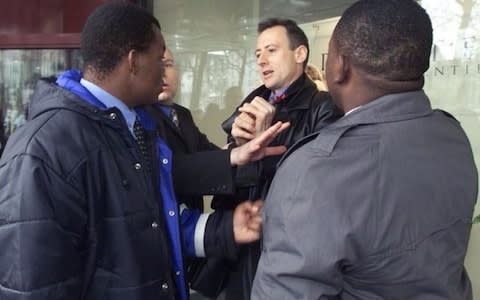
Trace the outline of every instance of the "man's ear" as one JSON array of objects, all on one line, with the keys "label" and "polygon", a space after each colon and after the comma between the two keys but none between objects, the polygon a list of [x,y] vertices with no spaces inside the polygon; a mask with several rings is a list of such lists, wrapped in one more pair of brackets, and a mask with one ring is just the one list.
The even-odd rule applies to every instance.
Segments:
[{"label": "man's ear", "polygon": [[345,56],[340,54],[330,58],[335,60],[334,64],[333,64],[332,81],[336,83],[337,84],[341,84],[348,80],[350,76],[350,68],[351,68],[349,59]]},{"label": "man's ear", "polygon": [[130,50],[127,57],[129,71],[134,74],[136,74],[138,70],[138,52],[135,50]]},{"label": "man's ear", "polygon": [[302,65],[307,58],[308,52],[307,48],[303,45],[301,45],[294,50],[295,58],[296,62]]}]

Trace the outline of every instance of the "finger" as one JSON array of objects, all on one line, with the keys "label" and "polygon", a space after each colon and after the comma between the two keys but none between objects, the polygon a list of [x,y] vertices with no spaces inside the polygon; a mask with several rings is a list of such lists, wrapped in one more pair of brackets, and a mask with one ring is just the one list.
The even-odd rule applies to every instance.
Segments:
[{"label": "finger", "polygon": [[270,112],[274,112],[275,110],[275,108],[271,103],[260,97],[255,97],[251,103],[253,105],[256,107],[262,108],[265,111]]},{"label": "finger", "polygon": [[252,218],[248,223],[248,229],[254,231],[258,231],[258,233],[261,229],[262,221],[262,219],[259,215],[258,217]]},{"label": "finger", "polygon": [[260,119],[259,118],[263,119],[267,117],[272,117],[275,111],[275,107],[261,98],[257,99],[254,99],[251,103],[247,103],[238,111],[246,112],[250,114],[255,116],[256,119]]},{"label": "finger", "polygon": [[251,105],[252,106],[257,109],[265,112],[270,111],[273,106],[261,98],[259,99],[255,99],[250,103]]},{"label": "finger", "polygon": [[243,122],[255,123],[255,117],[250,114],[245,112],[241,112],[237,117],[240,120],[245,121]]},{"label": "finger", "polygon": [[259,212],[260,210],[261,212],[262,207],[263,209],[264,201],[261,199],[256,200],[253,204],[253,206],[257,208]]},{"label": "finger", "polygon": [[255,101],[263,102],[270,103],[264,98],[259,96],[255,96],[252,101],[252,102]]},{"label": "finger", "polygon": [[246,221],[249,217],[248,212],[248,208],[242,203],[235,207],[233,215],[233,222],[234,230],[237,231],[241,228],[246,226]]},{"label": "finger", "polygon": [[232,136],[236,139],[240,138],[241,139],[251,140],[255,137],[254,134],[251,133],[237,126],[233,127],[231,132]]},{"label": "finger", "polygon": [[260,224],[262,223],[262,219],[261,215],[258,214],[254,216],[249,217],[251,218],[249,219],[247,224],[250,226],[251,224],[256,226],[256,224]]},{"label": "finger", "polygon": [[234,121],[234,123],[241,124],[246,124],[255,125],[255,116],[250,114],[246,112],[243,112],[237,116]]},{"label": "finger", "polygon": [[255,139],[255,142],[261,146],[262,145],[271,141],[273,136],[275,136],[276,132],[281,129],[282,125],[282,123],[281,122],[277,122],[266,130],[259,136]]},{"label": "finger", "polygon": [[278,134],[284,131],[288,128],[290,127],[290,122],[283,122],[281,126],[281,127],[277,133]]},{"label": "finger", "polygon": [[255,121],[252,117],[245,113],[243,113],[236,117],[232,126],[232,130],[233,128],[234,127],[238,127],[245,131],[249,132],[250,133],[254,133],[255,131]]},{"label": "finger", "polygon": [[259,136],[255,139],[255,142],[261,147],[263,147],[271,143],[276,136],[285,130],[290,126],[290,122],[284,123],[283,123],[279,121],[280,122],[278,122],[271,126]]},{"label": "finger", "polygon": [[252,215],[259,215],[262,207],[263,205],[263,201],[261,200],[256,200],[258,201],[252,202],[252,207],[251,209]]},{"label": "finger", "polygon": [[265,148],[265,155],[263,156],[271,156],[280,155],[286,152],[287,148],[284,146],[277,146],[273,147],[269,147]]},{"label": "finger", "polygon": [[253,204],[252,202],[247,200],[241,203],[237,206],[242,212],[243,213],[250,213],[251,209],[252,211]]},{"label": "finger", "polygon": [[243,113],[247,113],[252,116],[256,119],[263,117],[267,112],[261,107],[256,107],[255,105],[251,104],[245,104],[243,107],[239,108],[239,111]]},{"label": "finger", "polygon": [[249,142],[249,140],[248,139],[240,138],[235,138],[234,136],[234,141],[236,146],[241,146]]},{"label": "finger", "polygon": [[273,134],[265,139],[261,145],[262,147],[266,146],[272,142],[280,133],[284,131],[288,128],[290,127],[290,123],[288,122],[284,123],[282,123],[279,129],[273,132]]},{"label": "finger", "polygon": [[255,131],[252,131],[248,129],[250,128],[245,128],[242,126],[236,124],[232,126],[232,130],[231,132],[232,136],[236,137],[240,135],[250,135],[254,136],[255,135]]}]

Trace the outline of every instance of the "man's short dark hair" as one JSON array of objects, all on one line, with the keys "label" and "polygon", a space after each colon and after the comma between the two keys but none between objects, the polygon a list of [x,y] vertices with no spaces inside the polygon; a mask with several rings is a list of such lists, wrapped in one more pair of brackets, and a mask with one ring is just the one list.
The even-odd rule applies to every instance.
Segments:
[{"label": "man's short dark hair", "polygon": [[257,30],[258,34],[260,34],[267,29],[277,26],[282,26],[286,29],[289,42],[290,49],[293,50],[302,45],[307,48],[307,56],[303,64],[304,70],[308,62],[309,55],[310,53],[308,39],[304,31],[299,27],[295,21],[289,19],[273,18],[269,18],[259,23]]},{"label": "man's short dark hair", "polygon": [[153,26],[160,28],[159,22],[146,10],[134,4],[121,2],[112,2],[99,6],[88,18],[81,34],[81,53],[85,66],[90,66],[97,72],[104,75],[110,73],[127,53],[132,50],[144,51],[149,48],[155,37]]},{"label": "man's short dark hair", "polygon": [[425,10],[416,2],[412,0],[362,0],[355,3],[344,12],[335,29],[332,39],[339,53],[348,57],[352,64],[370,74],[382,77],[389,80],[402,81],[420,79],[429,67],[429,61],[432,43],[432,25],[429,17]]}]

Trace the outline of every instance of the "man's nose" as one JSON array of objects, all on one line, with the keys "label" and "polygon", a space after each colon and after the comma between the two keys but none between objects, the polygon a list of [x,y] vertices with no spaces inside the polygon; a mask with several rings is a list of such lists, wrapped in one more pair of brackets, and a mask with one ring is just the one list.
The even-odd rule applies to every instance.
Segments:
[{"label": "man's nose", "polygon": [[266,64],[267,62],[266,57],[263,53],[259,53],[257,59],[257,64],[260,66],[262,66]]}]

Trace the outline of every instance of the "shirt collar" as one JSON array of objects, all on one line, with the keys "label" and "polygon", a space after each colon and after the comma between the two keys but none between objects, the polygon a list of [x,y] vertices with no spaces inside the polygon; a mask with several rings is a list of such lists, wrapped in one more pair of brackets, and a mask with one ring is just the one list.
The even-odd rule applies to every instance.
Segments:
[{"label": "shirt collar", "polygon": [[345,113],[344,116],[346,116],[352,113],[362,107],[363,106],[358,106],[354,108]]},{"label": "shirt collar", "polygon": [[282,95],[285,94],[285,93],[289,86],[286,86],[286,87],[275,90],[272,90],[269,97],[269,101],[271,102],[275,100]]},{"label": "shirt collar", "polygon": [[129,131],[134,135],[133,127],[136,117],[136,113],[133,109],[129,109],[127,105],[122,101],[95,84],[83,78],[79,81],[83,86],[101,102],[108,108],[116,107],[122,114],[127,124]]},{"label": "shirt collar", "polygon": [[160,111],[165,114],[168,118],[171,114],[172,108],[172,105],[165,104],[161,103],[155,105],[160,109]]}]

